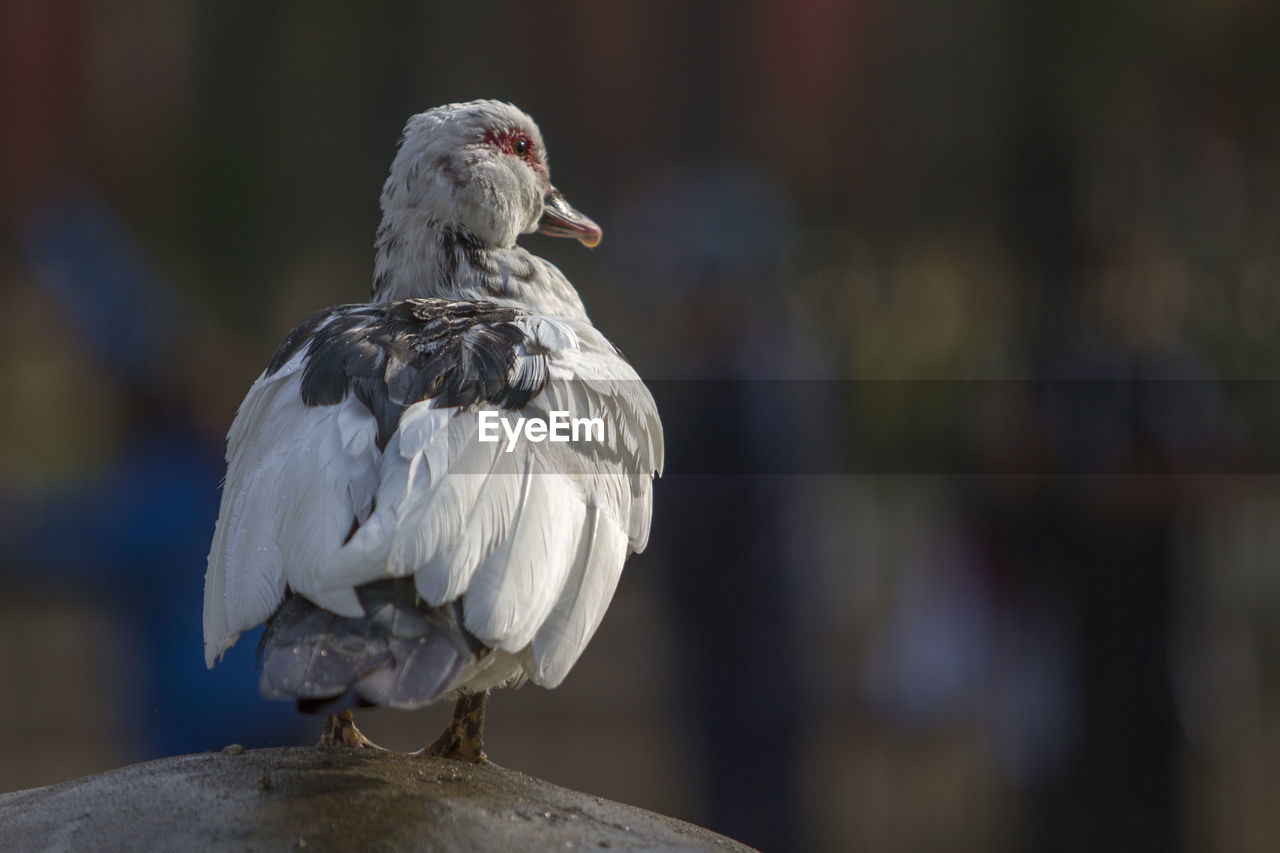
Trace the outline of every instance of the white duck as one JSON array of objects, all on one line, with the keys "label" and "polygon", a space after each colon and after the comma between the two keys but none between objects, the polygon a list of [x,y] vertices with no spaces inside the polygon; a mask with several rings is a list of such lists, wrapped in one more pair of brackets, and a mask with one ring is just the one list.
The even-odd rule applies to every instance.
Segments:
[{"label": "white duck", "polygon": [[[426,752],[481,762],[484,702],[489,688],[529,680],[548,688],[561,683],[594,633],[614,592],[625,557],[644,548],[649,534],[652,478],[663,466],[662,430],[653,400],[630,365],[592,325],[574,288],[556,267],[515,244],[519,235],[536,231],[597,245],[602,231],[552,188],[542,136],[531,118],[510,104],[484,100],[438,107],[411,118],[383,189],[372,302],[320,310],[293,330],[249,391],[228,434],[228,470],[204,588],[204,649],[210,668],[244,631],[266,622],[260,649],[262,694],[296,700],[301,711],[330,713],[321,743],[373,747],[355,727],[350,708],[362,704],[416,709],[447,695],[459,697],[451,726]],[[509,453],[507,438],[482,442],[481,413],[552,420],[551,412],[603,420],[605,431],[566,442],[538,441],[534,430]]]}]

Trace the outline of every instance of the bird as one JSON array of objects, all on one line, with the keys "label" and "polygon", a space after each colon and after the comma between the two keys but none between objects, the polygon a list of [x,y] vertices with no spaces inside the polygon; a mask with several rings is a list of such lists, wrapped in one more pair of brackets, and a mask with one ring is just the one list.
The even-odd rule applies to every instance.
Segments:
[{"label": "bird", "polygon": [[653,484],[663,465],[663,430],[653,397],[623,354],[593,325],[575,288],[556,266],[516,244],[532,232],[599,245],[603,230],[553,186],[542,132],[530,116],[508,102],[478,100],[435,107],[409,118],[382,189],[370,301],[321,309],[292,329],[248,391],[227,434],[226,475],[205,578],[203,621],[205,663],[210,669],[244,632],[266,624],[258,648],[259,690],[266,698],[292,700],[301,712],[326,715],[320,745],[380,749],[356,727],[352,709],[374,706],[416,709],[448,697],[457,700],[445,733],[417,753],[484,763],[484,710],[491,689],[531,682],[552,689],[564,680],[600,624],[628,555],[643,550],[649,538]]}]

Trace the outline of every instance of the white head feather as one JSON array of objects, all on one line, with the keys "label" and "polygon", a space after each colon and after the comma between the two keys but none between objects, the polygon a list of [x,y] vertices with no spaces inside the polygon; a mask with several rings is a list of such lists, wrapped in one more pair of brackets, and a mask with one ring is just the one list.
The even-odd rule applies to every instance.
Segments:
[{"label": "white head feather", "polygon": [[569,204],[551,184],[547,155],[540,130],[529,116],[511,104],[490,99],[435,107],[409,119],[381,196],[383,216],[376,243],[374,299],[383,301],[419,296],[490,300],[565,316],[586,317],[578,295],[555,267],[514,244],[519,235],[539,230],[548,235],[574,238],[591,247],[600,241],[600,227]]},{"label": "white head feather", "polygon": [[[458,228],[474,236],[490,248],[510,248],[519,234],[535,231],[544,209],[544,199],[551,187],[541,132],[530,116],[510,104],[488,99],[433,108],[410,118],[381,196],[384,227],[404,238],[423,224]],[[519,139],[528,145],[526,157],[509,149]]]}]

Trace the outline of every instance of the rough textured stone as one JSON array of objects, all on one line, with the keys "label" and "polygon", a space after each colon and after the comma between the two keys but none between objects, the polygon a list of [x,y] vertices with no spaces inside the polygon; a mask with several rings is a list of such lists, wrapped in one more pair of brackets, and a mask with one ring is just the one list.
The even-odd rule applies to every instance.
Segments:
[{"label": "rough textured stone", "polygon": [[699,827],[644,810],[561,788],[512,770],[439,759],[340,748],[300,747],[253,750],[231,747],[222,752],[180,756],[135,765],[49,787],[0,795],[0,850],[283,850],[439,851],[598,850],[747,850],[751,849]]}]

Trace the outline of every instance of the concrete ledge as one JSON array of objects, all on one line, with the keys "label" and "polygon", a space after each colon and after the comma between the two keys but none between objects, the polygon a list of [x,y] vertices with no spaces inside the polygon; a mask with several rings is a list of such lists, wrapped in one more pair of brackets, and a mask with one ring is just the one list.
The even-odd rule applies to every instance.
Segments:
[{"label": "concrete ledge", "polygon": [[232,746],[223,752],[181,756],[134,765],[52,786],[0,795],[0,850],[172,850],[497,851],[594,849],[599,850],[751,850],[703,828],[640,809],[565,789],[508,769],[390,753],[315,747],[295,747],[244,751]]}]

